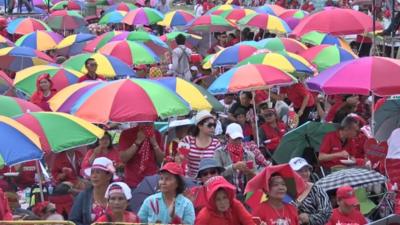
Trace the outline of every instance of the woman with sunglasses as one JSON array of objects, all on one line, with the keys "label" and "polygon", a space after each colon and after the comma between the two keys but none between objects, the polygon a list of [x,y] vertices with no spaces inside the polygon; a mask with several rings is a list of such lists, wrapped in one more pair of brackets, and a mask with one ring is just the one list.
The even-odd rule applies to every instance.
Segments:
[{"label": "woman with sunglasses", "polygon": [[264,121],[264,122],[260,127],[260,132],[259,132],[261,143],[264,143],[265,147],[272,153],[275,151],[279,144],[283,135],[287,132],[287,128],[286,124],[281,121],[280,120],[274,108],[268,106],[271,104],[267,102],[265,103],[260,104],[260,109],[261,115]]},{"label": "woman with sunglasses", "polygon": [[[196,126],[193,132],[193,135],[186,136],[179,144],[179,148],[181,151],[178,158],[183,161],[186,161],[188,170],[186,175],[194,179],[198,173],[200,161],[205,158],[213,158],[216,150],[222,147],[220,143],[214,136],[216,125],[216,121],[214,117],[207,111],[203,110],[203,111],[198,112],[194,118],[194,122]],[[185,149],[184,151],[181,149]]]}]

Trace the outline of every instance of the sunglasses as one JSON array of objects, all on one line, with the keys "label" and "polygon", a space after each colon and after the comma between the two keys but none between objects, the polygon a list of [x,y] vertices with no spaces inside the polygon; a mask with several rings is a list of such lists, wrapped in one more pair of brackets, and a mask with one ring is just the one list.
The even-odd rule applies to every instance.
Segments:
[{"label": "sunglasses", "polygon": [[216,123],[209,123],[204,125],[207,127],[210,128],[215,128],[216,127]]},{"label": "sunglasses", "polygon": [[98,66],[98,64],[96,63],[92,63],[88,64],[88,66]]},{"label": "sunglasses", "polygon": [[214,175],[218,174],[218,171],[215,169],[210,169],[212,170],[207,170],[203,172],[202,172],[200,177],[206,177],[204,176]]}]

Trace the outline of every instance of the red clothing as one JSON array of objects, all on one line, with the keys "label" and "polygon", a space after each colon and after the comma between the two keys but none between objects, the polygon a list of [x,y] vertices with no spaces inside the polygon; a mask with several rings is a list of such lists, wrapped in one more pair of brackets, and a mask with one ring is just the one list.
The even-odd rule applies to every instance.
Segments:
[{"label": "red clothing", "polygon": [[264,123],[261,127],[263,131],[265,136],[265,140],[270,140],[270,142],[266,144],[266,147],[271,151],[275,151],[279,144],[281,139],[286,132],[287,132],[287,128],[285,124],[281,122],[278,122],[277,124],[277,128],[274,128],[267,123]]},{"label": "red clothing", "polygon": [[55,90],[51,90],[51,94],[47,97],[42,96],[40,97],[39,98],[38,92],[34,92],[32,96],[30,101],[41,108],[44,111],[52,111],[49,106],[48,101],[49,100],[55,95],[57,91]]},{"label": "red clothing", "polygon": [[5,195],[2,189],[0,189],[0,221],[9,220],[13,220],[13,218],[12,211],[10,209],[7,197]]},{"label": "red clothing", "polygon": [[203,11],[206,13],[216,5],[207,1],[204,1],[203,4]]},{"label": "red clothing", "polygon": [[282,222],[282,220],[287,222],[283,224],[294,225],[299,225],[299,222],[297,210],[294,206],[285,203],[283,208],[278,210],[271,207],[269,203],[267,202],[262,202],[259,207],[254,211],[253,216],[258,217],[268,225],[274,225],[279,224],[278,222],[279,218]]},{"label": "red clothing", "polygon": [[287,98],[293,103],[293,106],[296,111],[301,107],[303,100],[305,96],[309,96],[309,98],[308,102],[306,106],[309,107],[314,106],[315,102],[315,101],[310,91],[308,91],[304,85],[305,84],[299,83],[294,84],[288,87],[284,87],[280,89],[280,93],[283,94],[287,94]]},{"label": "red clothing", "polygon": [[207,191],[205,186],[196,186],[189,189],[190,194],[193,196],[195,196],[195,200],[193,203],[193,205],[195,209],[196,214],[207,205],[207,197],[206,195]]},{"label": "red clothing", "polygon": [[[83,155],[78,151],[74,151],[75,155],[75,156],[70,158],[68,157],[66,152],[63,152],[55,154],[53,159],[51,163],[48,163],[51,165],[50,170],[53,178],[56,183],[56,184],[60,183],[64,181],[69,181],[73,183],[75,183],[80,174],[82,161],[83,159]],[[63,173],[67,175],[63,178],[58,178],[59,174]],[[62,168],[69,168],[69,170],[66,170]]]},{"label": "red clothing", "polygon": [[336,113],[338,112],[343,105],[343,100],[336,100],[334,104],[333,104],[329,110],[327,115],[325,119],[326,122],[332,122],[335,117]]},{"label": "red clothing", "polygon": [[356,158],[360,158],[361,159],[365,158],[365,151],[364,147],[366,140],[367,142],[368,137],[362,132],[360,132],[357,137],[354,138],[354,145],[355,145],[353,150],[350,154]]},{"label": "red clothing", "polygon": [[83,82],[88,80],[91,81],[97,80],[101,80],[105,81],[106,80],[105,77],[97,75],[95,79],[91,78],[88,74],[85,74],[85,75],[79,78],[78,83]]},{"label": "red clothing", "polygon": [[[109,150],[108,151],[106,154],[102,153],[95,156],[98,158],[99,157],[106,157],[112,161],[113,161],[114,166],[115,166],[121,163],[118,150],[117,150],[113,148]],[[83,159],[81,166],[82,169],[90,168],[91,164],[89,161],[90,157],[93,155],[94,149],[89,149]]]},{"label": "red clothing", "polygon": [[[347,151],[350,154],[356,151],[355,148],[354,140],[352,139],[348,140],[344,143],[343,144],[340,138],[339,131],[333,131],[326,134],[323,139],[320,148],[320,153],[330,154],[339,152],[343,151]],[[322,165],[327,168],[330,168],[337,165],[342,165],[340,162],[341,159],[337,158],[333,160],[321,162]]]},{"label": "red clothing", "polygon": [[[140,155],[135,155],[126,163],[125,168],[125,182],[131,187],[135,187],[142,181],[144,177],[156,174],[158,171],[158,166],[156,161],[155,154],[150,154],[148,163],[146,161],[146,167],[142,173],[138,173],[140,166],[140,162],[142,161],[142,157]],[[121,152],[127,150],[134,143],[136,139],[137,133],[139,131],[139,127],[135,127],[123,131],[121,134],[119,144],[119,151]],[[162,146],[162,142],[160,133],[155,130],[155,136],[159,146]],[[151,149],[152,153],[155,150]],[[138,154],[139,149],[136,154]]]},{"label": "red clothing", "polygon": [[251,124],[247,122],[246,122],[243,128],[243,133],[244,137],[248,137],[250,138],[254,136],[253,134],[253,130]]},{"label": "red clothing", "polygon": [[335,208],[327,224],[325,225],[362,225],[367,224],[367,222],[363,215],[362,215],[360,211],[356,210],[353,210],[350,214],[346,215],[340,212],[341,211],[337,208]]},{"label": "red clothing", "polygon": [[[139,217],[133,213],[128,211],[125,211],[123,217],[123,221],[114,221],[114,219],[111,211],[106,213],[110,216],[107,217],[107,215],[103,215],[95,221],[98,222],[117,222],[134,223],[140,223]],[[110,217],[111,221],[109,219]]]},{"label": "red clothing", "polygon": [[37,172],[36,163],[35,161],[30,161],[28,162],[22,163],[21,167],[18,172],[19,172],[18,178],[17,176],[15,180],[17,182],[16,183],[19,188],[24,189],[27,187],[31,187],[35,184],[36,184],[35,180],[35,176]]}]

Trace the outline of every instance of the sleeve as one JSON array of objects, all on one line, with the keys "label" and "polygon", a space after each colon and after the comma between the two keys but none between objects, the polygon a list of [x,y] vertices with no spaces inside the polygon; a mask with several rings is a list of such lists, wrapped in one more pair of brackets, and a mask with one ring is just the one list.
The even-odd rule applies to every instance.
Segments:
[{"label": "sleeve", "polygon": [[142,224],[143,223],[148,223],[149,211],[149,205],[150,197],[149,197],[147,198],[146,198],[139,210],[137,215],[139,218]]},{"label": "sleeve", "polygon": [[318,152],[328,154],[331,152],[330,145],[330,136],[329,134],[331,133],[327,133],[324,137],[322,141],[320,147],[320,151]]},{"label": "sleeve", "polygon": [[253,225],[255,224],[253,220],[251,215],[242,204],[240,201],[236,200],[234,200],[234,212],[237,213],[237,214],[240,219],[240,224],[245,225]]},{"label": "sleeve", "polygon": [[182,221],[183,224],[188,224],[193,225],[195,221],[195,211],[192,202],[189,200],[187,200],[187,204],[184,210]]},{"label": "sleeve", "polygon": [[327,223],[332,213],[332,206],[331,206],[329,198],[326,192],[320,187],[316,185],[314,185],[312,194],[313,196],[313,200],[314,208],[318,209],[318,211],[310,215],[310,224],[323,224]]},{"label": "sleeve", "polygon": [[77,225],[85,225],[84,222],[83,208],[84,194],[86,192],[81,192],[75,199],[69,215],[68,218],[69,220],[73,222]]},{"label": "sleeve", "polygon": [[126,130],[121,133],[120,138],[118,150],[120,151],[124,151],[128,149],[132,144],[129,140],[129,139],[133,137],[130,137],[130,129],[129,129],[127,130]]},{"label": "sleeve", "polygon": [[221,174],[225,177],[228,177],[233,175],[234,169],[233,171],[233,166],[232,164],[228,165],[224,165],[224,156],[223,151],[224,150],[220,149],[215,152],[214,157],[218,164],[220,166],[225,168],[225,171]]},{"label": "sleeve", "polygon": [[255,159],[256,164],[261,166],[264,167],[268,166],[269,165],[268,161],[267,161],[262,153],[255,143],[252,143],[250,147],[251,148],[251,152],[253,152]]}]

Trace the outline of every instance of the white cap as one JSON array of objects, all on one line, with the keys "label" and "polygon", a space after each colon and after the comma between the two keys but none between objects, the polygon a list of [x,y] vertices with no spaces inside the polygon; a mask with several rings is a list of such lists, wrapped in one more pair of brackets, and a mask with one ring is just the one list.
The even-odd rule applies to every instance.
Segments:
[{"label": "white cap", "polygon": [[197,125],[202,121],[205,119],[210,118],[214,118],[212,114],[209,111],[205,110],[201,110],[203,111],[199,111],[194,117],[194,124]]},{"label": "white cap", "polygon": [[298,157],[294,157],[296,158],[292,158],[289,162],[290,167],[295,171],[298,171],[304,167],[307,166],[310,168],[311,168],[313,167],[309,164],[308,163],[304,158]]},{"label": "white cap", "polygon": [[243,131],[240,125],[236,123],[232,123],[227,126],[225,134],[229,135],[231,139],[244,138],[243,133]]},{"label": "white cap", "polygon": [[194,71],[198,71],[198,70],[197,66],[192,66],[191,65],[190,70]]},{"label": "white cap", "polygon": [[107,172],[114,174],[115,174],[115,168],[112,161],[109,159],[105,157],[99,157],[94,160],[92,166],[88,168],[85,169],[84,172],[86,176],[90,177],[92,168],[93,169],[100,169]]},{"label": "white cap", "polygon": [[112,182],[108,187],[105,193],[105,198],[108,199],[112,193],[119,192],[124,194],[127,200],[131,199],[132,197],[131,190],[127,184],[123,182]]}]

